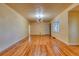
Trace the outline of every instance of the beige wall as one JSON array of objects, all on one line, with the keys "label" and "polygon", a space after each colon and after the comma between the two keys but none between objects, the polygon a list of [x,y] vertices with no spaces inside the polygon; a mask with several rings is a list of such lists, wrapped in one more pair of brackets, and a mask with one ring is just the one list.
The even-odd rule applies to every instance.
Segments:
[{"label": "beige wall", "polygon": [[22,39],[28,35],[28,23],[26,19],[25,19],[20,15],[5,5],[4,4],[0,4],[0,51],[1,51],[7,48],[18,41]]},{"label": "beige wall", "polygon": [[74,45],[79,44],[79,11],[70,11],[69,14],[69,40],[70,44]]},{"label": "beige wall", "polygon": [[[51,25],[51,32],[52,36],[53,36],[67,44],[68,44],[68,40],[69,42],[68,37],[68,13],[65,13],[60,16],[52,20]],[[57,21],[61,22],[60,23],[60,26],[59,27],[60,31],[58,32],[54,32],[53,29],[53,23]]]},{"label": "beige wall", "polygon": [[49,28],[50,30],[49,26],[50,27],[48,23],[31,23],[31,35],[45,35],[50,34]]}]

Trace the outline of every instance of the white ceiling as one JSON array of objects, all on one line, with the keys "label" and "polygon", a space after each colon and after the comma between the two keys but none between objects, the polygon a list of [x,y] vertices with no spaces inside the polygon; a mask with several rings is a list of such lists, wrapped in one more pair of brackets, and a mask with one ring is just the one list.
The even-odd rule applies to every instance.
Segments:
[{"label": "white ceiling", "polygon": [[62,3],[64,4],[60,3],[42,3],[44,4],[40,3],[33,3],[35,4],[31,3],[11,3],[6,5],[8,5],[8,6],[12,8],[20,14],[25,18],[30,21],[36,21],[36,16],[35,18],[36,10],[36,9],[41,7],[45,16],[43,19],[45,21],[50,21],[51,20],[64,10],[70,5],[72,4],[70,4]]},{"label": "white ceiling", "polygon": [[69,11],[79,11],[79,5],[74,8]]}]

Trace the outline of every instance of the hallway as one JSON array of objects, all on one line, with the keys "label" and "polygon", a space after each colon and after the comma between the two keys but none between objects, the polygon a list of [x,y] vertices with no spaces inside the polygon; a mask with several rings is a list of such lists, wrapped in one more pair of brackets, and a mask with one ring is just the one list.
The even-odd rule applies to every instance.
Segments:
[{"label": "hallway", "polygon": [[[76,49],[77,47],[79,49],[79,46],[76,47],[67,45],[56,39],[52,37],[48,36],[32,36],[31,39],[32,37],[32,41],[29,42],[27,38],[24,39],[11,47],[6,50],[0,54],[2,56],[79,56],[79,50],[77,50]],[[78,51],[76,53],[75,50]],[[74,51],[74,47],[75,49]]]}]

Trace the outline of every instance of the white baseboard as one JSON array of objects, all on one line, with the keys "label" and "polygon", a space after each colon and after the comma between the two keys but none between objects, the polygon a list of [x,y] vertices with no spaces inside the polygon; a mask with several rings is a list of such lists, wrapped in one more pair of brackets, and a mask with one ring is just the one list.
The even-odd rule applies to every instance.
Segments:
[{"label": "white baseboard", "polygon": [[69,43],[62,40],[61,39],[61,38],[54,36],[50,35],[53,37],[54,37],[60,41],[68,45],[69,45]]},{"label": "white baseboard", "polygon": [[15,41],[6,47],[4,49],[0,50],[0,53],[4,51],[18,42],[27,37],[28,37],[28,35],[24,35],[24,36],[20,38],[16,41]]},{"label": "white baseboard", "polygon": [[54,36],[50,35],[53,37],[54,37],[64,43],[68,45],[79,45],[79,43],[74,43],[66,42],[62,40],[61,39],[61,38]]},{"label": "white baseboard", "polygon": [[79,43],[69,43],[69,45],[79,45]]}]

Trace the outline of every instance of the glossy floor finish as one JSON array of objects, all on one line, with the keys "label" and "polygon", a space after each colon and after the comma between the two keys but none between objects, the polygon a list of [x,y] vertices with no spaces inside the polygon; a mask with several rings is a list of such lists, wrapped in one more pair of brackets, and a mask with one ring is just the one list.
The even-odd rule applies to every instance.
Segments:
[{"label": "glossy floor finish", "polygon": [[27,40],[29,39],[24,39],[13,46],[9,48],[1,53],[0,54],[2,56],[78,56],[79,54],[79,46],[69,46],[52,37],[48,36],[31,36],[31,41]]}]

